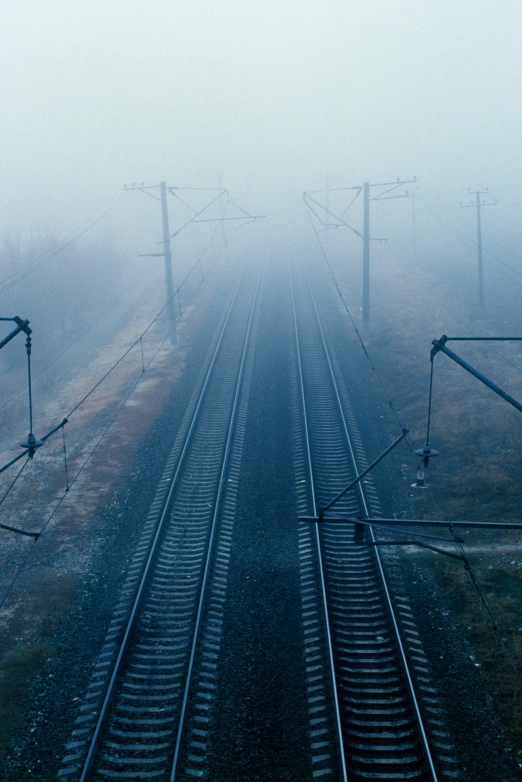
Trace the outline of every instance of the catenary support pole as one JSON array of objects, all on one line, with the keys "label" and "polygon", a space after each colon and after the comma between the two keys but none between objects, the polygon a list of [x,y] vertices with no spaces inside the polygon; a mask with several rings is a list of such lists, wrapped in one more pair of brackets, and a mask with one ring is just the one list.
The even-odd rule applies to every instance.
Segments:
[{"label": "catenary support pole", "polygon": [[[363,291],[362,314],[362,323],[363,339],[367,342],[370,338],[370,243],[371,239],[370,232],[370,201],[379,201],[407,197],[409,192],[397,195],[388,195],[406,184],[416,182],[415,178],[411,180],[400,180],[398,179],[394,182],[374,183],[364,182],[362,187],[358,190],[363,192]],[[381,191],[372,196],[372,188],[379,188]],[[377,241],[386,241],[381,239]]]},{"label": "catenary support pole", "polygon": [[[408,191],[395,195],[389,195],[406,184],[416,182],[416,178],[408,180],[397,180],[389,182],[372,183],[366,182],[358,186],[346,188],[336,188],[335,191],[331,191],[327,180],[325,190],[304,192],[303,197],[309,211],[320,223],[324,228],[345,226],[363,240],[363,275],[362,312],[362,332],[364,341],[368,342],[370,335],[370,242],[372,238],[370,234],[370,201],[378,201],[408,197]],[[363,230],[362,234],[346,222],[344,218],[347,211],[362,191],[363,195]],[[335,214],[330,208],[330,192],[338,193],[343,191],[356,191],[350,202],[341,215]],[[318,200],[316,196],[321,193],[326,195],[326,205]],[[379,192],[372,196],[372,188],[379,188]],[[377,241],[386,241],[385,239],[373,237]]]},{"label": "catenary support pole", "polygon": [[476,191],[476,204],[477,226],[477,237],[478,259],[478,279],[479,301],[480,306],[484,307],[484,292],[483,269],[482,244],[481,217],[481,213],[480,192]]},{"label": "catenary support pole", "polygon": [[369,335],[370,311],[370,294],[369,290],[370,282],[370,270],[369,266],[370,262],[370,188],[369,182],[365,182],[363,186],[364,209],[363,214],[363,301],[362,306],[363,338],[368,341]]},{"label": "catenary support pole", "polygon": [[164,247],[165,271],[166,287],[168,306],[168,315],[170,323],[174,323],[176,319],[172,271],[172,257],[170,243],[170,236],[168,215],[167,194],[167,185],[163,180],[160,184],[160,189],[162,209],[163,249]]},{"label": "catenary support pole", "polygon": [[[178,295],[179,315],[182,315],[180,300],[180,289],[174,291],[172,269],[172,257],[170,240],[181,232],[186,227],[197,222],[217,222],[227,220],[235,220],[253,222],[267,215],[251,215],[239,206],[236,202],[232,202],[240,214],[235,216],[224,217],[224,210],[219,218],[209,218],[201,217],[213,204],[225,195],[230,202],[231,200],[226,190],[221,190],[202,208],[196,209],[182,199],[177,193],[186,190],[203,190],[215,193],[216,188],[187,188],[169,187],[165,181],[161,181],[159,185],[145,186],[143,182],[139,186],[134,183],[130,187],[124,186],[124,190],[140,190],[161,203],[163,242],[163,252],[147,253],[138,253],[138,257],[163,257],[165,262],[165,271],[166,293],[167,302],[166,306],[169,325],[170,342],[175,346],[177,342],[176,323],[176,303],[174,299],[176,292]],[[168,208],[168,193],[176,197],[194,214],[172,234],[170,234]],[[159,196],[150,192],[160,190]]]},{"label": "catenary support pole", "polygon": [[485,200],[481,200],[481,196],[486,194],[489,191],[471,191],[470,189],[469,193],[475,196],[475,201],[468,204],[460,204],[461,208],[475,207],[476,211],[477,243],[478,277],[478,297],[479,305],[482,309],[485,305],[484,284],[483,261],[482,234],[481,221],[481,210],[483,206],[491,206],[496,204],[496,200],[487,204]]}]

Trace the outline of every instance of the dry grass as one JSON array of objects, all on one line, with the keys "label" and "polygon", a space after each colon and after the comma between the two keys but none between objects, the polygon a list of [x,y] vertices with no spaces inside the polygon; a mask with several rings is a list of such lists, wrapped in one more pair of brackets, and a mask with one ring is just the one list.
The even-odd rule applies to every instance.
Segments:
[{"label": "dry grass", "polygon": [[[431,564],[437,580],[451,602],[454,618],[471,644],[476,660],[475,664],[481,666],[487,677],[490,692],[502,721],[508,746],[520,754],[522,750],[522,689],[513,670],[502,653],[500,642],[495,635],[490,621],[475,591],[472,587],[467,571],[442,557]],[[516,560],[511,556],[505,558],[500,551],[495,554],[483,554],[478,558],[473,556],[473,568],[483,586],[488,599],[492,604],[519,656],[522,655],[522,588],[520,583],[521,567],[521,553]]]},{"label": "dry grass", "polygon": [[[66,608],[74,596],[76,579],[70,576],[53,577],[39,580],[37,594],[30,595],[24,611],[14,611],[8,626],[9,638],[5,643],[1,661],[0,676],[2,695],[0,703],[0,750],[8,745],[11,732],[19,723],[21,714],[27,712],[27,701],[36,673],[53,653],[53,648],[46,639],[55,619]],[[39,617],[38,622],[27,621],[32,612]]]}]

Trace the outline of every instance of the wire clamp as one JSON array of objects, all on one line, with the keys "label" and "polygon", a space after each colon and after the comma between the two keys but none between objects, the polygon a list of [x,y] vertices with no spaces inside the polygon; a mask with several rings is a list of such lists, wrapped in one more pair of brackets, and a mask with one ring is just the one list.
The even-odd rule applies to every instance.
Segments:
[{"label": "wire clamp", "polygon": [[449,337],[444,334],[439,340],[433,338],[432,343],[433,347],[430,352],[430,358],[432,362],[438,352],[440,352],[444,347],[449,339]]}]

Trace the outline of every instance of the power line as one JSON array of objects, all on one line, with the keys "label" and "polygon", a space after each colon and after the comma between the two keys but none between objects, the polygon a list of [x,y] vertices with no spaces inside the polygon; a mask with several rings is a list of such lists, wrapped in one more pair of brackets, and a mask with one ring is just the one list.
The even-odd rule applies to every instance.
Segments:
[{"label": "power line", "polygon": [[[520,210],[515,208],[509,203],[499,198],[496,202],[506,208],[518,217],[520,217]],[[513,218],[510,218],[515,225],[522,226],[522,223],[517,220],[513,220]]]},{"label": "power line", "polygon": [[[0,506],[1,506],[17,482],[30,460],[29,455],[16,475],[0,500]],[[4,524],[0,524],[0,528],[25,536],[34,538],[35,543],[40,534],[23,530]]]},{"label": "power line", "polygon": [[484,199],[481,199],[481,195],[485,195],[488,191],[482,191],[478,190],[473,192],[469,190],[470,194],[475,195],[475,204],[460,204],[461,208],[468,208],[472,207],[476,209],[477,246],[478,272],[478,297],[480,306],[484,308],[484,288],[483,265],[482,238],[481,217],[482,207],[496,205],[496,201],[487,203]]},{"label": "power line", "polygon": [[[41,378],[50,368],[72,348],[88,334],[91,330],[109,311],[113,311],[114,307],[114,299],[111,304],[101,313],[87,326],[83,329],[81,334],[76,338],[63,350],[54,357],[35,377],[33,381],[34,382]],[[22,393],[27,389],[26,385],[6,400],[0,407],[0,411],[3,409]],[[136,274],[133,281],[117,294],[116,300],[122,297],[126,290],[134,286],[134,281],[138,275]],[[142,291],[141,296],[157,284],[152,283]]]},{"label": "power line", "polygon": [[492,242],[509,254],[511,255],[518,260],[522,261],[522,256],[518,255],[520,254],[515,253],[508,248],[506,247],[497,240],[492,236],[490,234],[486,233],[488,240]]},{"label": "power line", "polygon": [[[324,260],[345,310],[349,317],[357,337],[364,353],[370,365],[371,370],[374,372],[392,413],[399,427],[403,432],[406,428],[400,418],[393,404],[390,396],[383,382],[370,354],[369,350],[357,326],[340,288],[339,284],[335,276],[327,257],[318,233],[315,228],[313,221],[310,216],[310,220]],[[415,459],[415,450],[408,435],[405,440],[412,455]],[[420,467],[420,462],[416,458],[417,466]]]},{"label": "power line", "polygon": [[165,310],[171,305],[176,295],[178,295],[181,289],[192,273],[202,260],[203,253],[192,267],[180,284],[146,328],[134,341],[129,347],[101,378],[74,407],[68,415],[68,418],[79,408],[116,368],[124,359],[139,343],[157,321]]},{"label": "power line", "polygon": [[[158,253],[151,253],[139,254],[145,257],[152,257],[159,256],[164,258],[165,264],[165,278],[169,319],[173,324],[175,320],[174,296],[172,274],[172,256],[170,240],[175,237],[189,225],[193,223],[212,222],[223,222],[223,220],[245,220],[254,221],[260,217],[265,217],[260,215],[251,215],[239,206],[229,195],[227,189],[217,189],[217,196],[215,188],[184,188],[168,186],[163,180],[159,185],[146,186],[142,183],[141,185],[124,186],[125,191],[138,190],[161,202],[163,241],[162,239],[163,251]],[[169,216],[167,198],[168,192],[194,214],[171,235],[169,227]],[[232,204],[243,214],[239,217],[232,217],[206,218],[198,219],[216,202],[224,196],[228,197],[228,202]],[[178,194],[186,190],[191,191],[195,190],[214,193],[214,197],[202,208],[196,209]],[[160,190],[160,196],[155,195],[153,191]]]},{"label": "power line", "polygon": [[[144,330],[129,347],[110,368],[75,406],[68,415],[66,421],[106,379],[133,349],[138,343],[142,345],[142,339],[157,321],[170,302],[166,303]],[[173,294],[173,298],[177,295],[179,296],[181,290],[193,272],[201,262],[208,248],[213,241],[216,230],[213,235],[194,264],[184,277],[176,290]],[[6,465],[0,468],[0,473],[9,467],[25,454],[22,453]],[[27,388],[27,386],[20,390],[17,395]],[[2,407],[14,398],[13,396]],[[218,259],[216,259],[212,267],[214,266]],[[202,283],[201,282],[197,289],[198,290]],[[202,282],[206,279],[203,277]]]},{"label": "power line", "polygon": [[[386,182],[374,183],[364,182],[362,186],[355,186],[351,188],[340,188],[337,192],[348,190],[354,191],[355,194],[340,217],[336,215],[309,192],[303,193],[303,198],[308,208],[321,223],[327,227],[347,226],[363,240],[363,284],[362,307],[363,337],[368,341],[370,328],[370,240],[370,202],[387,200],[408,197],[408,192],[395,195],[389,195],[407,184],[416,182],[416,177],[411,180],[396,180],[392,182]],[[363,193],[363,230],[362,234],[344,221],[344,216],[361,192]],[[324,222],[312,204],[320,208],[322,212],[334,218],[337,222],[332,225]],[[330,193],[337,191],[328,189],[327,191],[313,191],[313,195],[327,192],[328,201]],[[378,188],[379,192],[371,196],[371,188]],[[376,241],[386,241],[381,238]]]},{"label": "power line", "polygon": [[[91,451],[86,458],[70,483],[66,472],[66,488],[48,517],[39,533],[34,533],[35,539],[33,545],[29,548],[18,569],[10,583],[0,603],[0,609],[3,607],[18,578],[25,568],[27,562],[38,539],[43,533],[65,499],[73,485],[74,485],[82,473],[98,447],[117,419],[127,401],[143,377],[144,371],[140,370],[140,374],[128,393],[114,416],[104,430]],[[159,345],[150,359],[145,366],[145,371],[150,367],[161,349],[170,337],[171,328],[169,328],[164,338]],[[207,273],[207,277],[220,259],[217,256]],[[205,279],[203,279],[196,288],[194,295],[195,296],[201,287]],[[193,268],[194,269],[203,257],[203,252]],[[11,528],[12,531],[19,531]]]},{"label": "power line", "polygon": [[[516,650],[502,621],[488,597],[487,593],[469,559],[465,551],[463,542],[457,535],[453,526],[450,521],[448,527],[453,539],[453,544],[463,562],[464,567],[479,598],[502,649],[504,656],[512,667],[519,684],[522,684],[522,662]],[[428,485],[428,492],[434,506],[439,510],[439,506],[433,495],[432,490]],[[437,488],[438,496],[444,507],[444,515],[447,515],[446,505]]]},{"label": "power line", "polygon": [[[123,203],[126,199],[120,192],[114,203],[108,206],[103,213],[96,218],[91,220],[85,228],[80,227],[66,236],[55,248],[42,254],[19,272],[14,272],[2,282],[0,282],[0,294],[5,292],[47,263],[80,238],[99,222],[116,207]],[[99,208],[92,217],[99,213]]]},{"label": "power line", "polygon": [[[477,242],[472,239],[458,228],[428,205],[425,204],[428,210],[442,223],[446,225],[462,237],[470,248],[475,249],[478,247]],[[493,261],[504,266],[517,275],[522,277],[522,272],[521,272],[496,255],[486,248],[484,251]],[[507,275],[509,279],[513,279]]]},{"label": "power line", "polygon": [[425,204],[428,210],[442,223],[449,227],[463,238],[470,248],[477,248],[476,242],[445,218],[443,217],[431,207],[429,205]]},{"label": "power line", "polygon": [[[511,666],[519,683],[522,684],[522,661],[516,650],[502,621],[488,597],[485,589],[481,583],[465,552],[464,546],[456,534],[451,522],[447,523],[453,539],[453,543],[470,577],[473,586],[482,604],[502,649],[503,654]],[[340,298],[349,317],[368,361],[377,378],[393,414],[400,427],[404,428],[381,378],[366,347],[340,289],[327,258],[318,234],[310,216],[311,222],[324,259]],[[431,489],[428,485],[428,495],[436,510],[438,505]],[[413,449],[408,436],[406,442],[413,455]]]},{"label": "power line", "polygon": [[[70,418],[91,395],[104,381],[134,348],[138,344],[142,344],[142,338],[152,327],[159,318],[169,303],[168,301],[164,306],[142,333],[99,380],[94,385],[74,407],[62,423],[42,438],[41,445],[60,428],[67,424]],[[201,261],[207,248],[205,249],[183,280],[173,295],[179,295],[181,288]],[[26,454],[28,450],[25,450],[0,469],[0,474],[10,467]],[[196,290],[200,288],[204,278]],[[212,267],[217,263],[217,258]],[[170,328],[169,334],[172,332]],[[180,316],[182,315],[180,309]]]}]

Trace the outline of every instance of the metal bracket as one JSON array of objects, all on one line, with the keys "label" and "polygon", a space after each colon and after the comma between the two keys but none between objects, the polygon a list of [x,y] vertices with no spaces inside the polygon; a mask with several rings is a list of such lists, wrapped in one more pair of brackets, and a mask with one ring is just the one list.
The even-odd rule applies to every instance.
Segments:
[{"label": "metal bracket", "polygon": [[29,328],[29,319],[22,320],[20,317],[16,316],[11,318],[0,318],[0,321],[5,321],[17,323],[17,327],[7,335],[4,339],[0,341],[0,349],[6,345],[18,334],[22,331],[29,337],[33,330]]},{"label": "metal bracket", "polygon": [[430,352],[430,358],[432,362],[438,352],[440,352],[448,340],[448,338],[446,335],[442,335],[442,337],[438,340],[432,340],[432,344],[433,346]]}]

